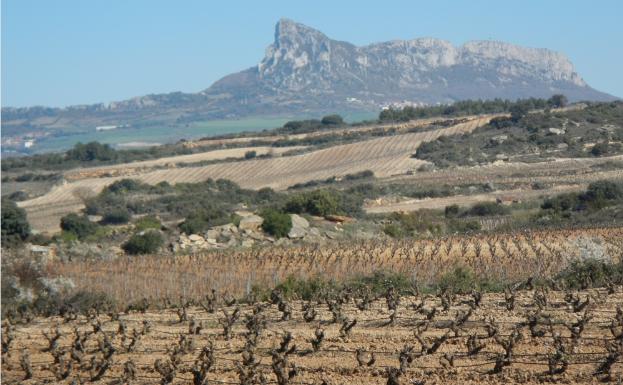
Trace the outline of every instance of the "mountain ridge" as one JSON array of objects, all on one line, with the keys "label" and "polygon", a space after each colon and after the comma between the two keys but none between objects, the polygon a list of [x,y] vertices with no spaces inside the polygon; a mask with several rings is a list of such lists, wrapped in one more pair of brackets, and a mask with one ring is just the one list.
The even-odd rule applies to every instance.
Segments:
[{"label": "mountain ridge", "polygon": [[198,93],[177,92],[146,95],[116,102],[58,108],[36,107],[3,107],[3,129],[10,133],[36,129],[62,130],[66,127],[94,128],[99,125],[143,125],[145,121],[169,124],[184,124],[192,121],[234,118],[249,116],[286,114],[309,115],[340,111],[377,111],[385,106],[403,103],[414,104],[450,103],[466,99],[545,97],[558,93],[564,94],[571,100],[614,100],[618,98],[591,88],[575,70],[573,64],[564,54],[543,48],[530,48],[497,41],[471,41],[457,47],[447,41],[430,37],[373,43],[361,46],[332,39],[316,29],[284,18],[276,23],[273,43],[267,47],[264,56],[257,65],[224,77]]}]

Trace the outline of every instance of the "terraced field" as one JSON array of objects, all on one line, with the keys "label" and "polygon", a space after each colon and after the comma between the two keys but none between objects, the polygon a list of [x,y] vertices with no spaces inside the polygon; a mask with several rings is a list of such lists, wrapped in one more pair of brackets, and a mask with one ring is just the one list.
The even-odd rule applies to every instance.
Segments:
[{"label": "terraced field", "polygon": [[[452,135],[469,132],[489,122],[493,116],[482,116],[472,120],[446,128],[425,132],[387,136],[349,144],[335,146],[295,156],[265,159],[257,159],[239,162],[226,162],[199,167],[161,169],[135,174],[130,177],[154,184],[164,181],[171,183],[188,182],[199,182],[211,178],[215,179],[222,178],[229,179],[247,188],[270,187],[276,189],[284,189],[293,184],[368,170],[373,171],[377,177],[388,177],[394,175],[404,174],[408,171],[417,169],[424,162],[410,157],[421,143],[434,140],[443,135]],[[58,223],[61,216],[67,213],[80,210],[83,206],[82,199],[85,195],[95,194],[122,176],[80,179],[54,188],[48,193],[40,197],[19,203],[27,212],[29,221],[34,229],[51,234],[59,230]]]}]

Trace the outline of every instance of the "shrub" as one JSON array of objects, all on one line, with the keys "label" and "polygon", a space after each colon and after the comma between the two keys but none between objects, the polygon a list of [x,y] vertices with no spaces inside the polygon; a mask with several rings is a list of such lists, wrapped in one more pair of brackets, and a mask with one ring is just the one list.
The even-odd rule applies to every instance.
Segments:
[{"label": "shrub", "polygon": [[17,206],[14,202],[7,199],[2,199],[1,206],[1,241],[3,247],[17,245],[24,241],[30,234],[30,228],[25,211]]},{"label": "shrub", "polygon": [[162,235],[156,231],[146,231],[146,232],[133,235],[129,240],[122,245],[124,251],[129,254],[144,254],[155,253],[164,243]]},{"label": "shrub", "polygon": [[285,211],[293,213],[301,213],[306,212],[313,215],[323,216],[340,213],[338,206],[338,201],[334,193],[328,190],[316,190],[311,192],[298,194],[292,197],[285,205]]},{"label": "shrub", "polygon": [[566,96],[561,94],[556,94],[547,100],[549,106],[556,108],[560,108],[566,106],[568,102],[568,100]]},{"label": "shrub", "polygon": [[266,232],[278,238],[285,237],[289,232],[292,227],[292,223],[290,215],[281,212],[273,209],[265,209],[261,215],[264,220],[262,224],[262,229]]},{"label": "shrub", "polygon": [[473,232],[481,230],[481,225],[479,221],[473,220],[451,220],[448,224],[448,232],[457,233],[466,233]]},{"label": "shrub", "polygon": [[29,195],[24,191],[23,190],[19,190],[12,193],[8,196],[8,199],[15,202],[22,201],[29,199]]},{"label": "shrub", "polygon": [[601,180],[603,181],[592,182],[588,187],[585,193],[581,197],[583,200],[591,202],[610,201],[614,201],[623,199],[623,188],[621,185],[611,181]]},{"label": "shrub", "polygon": [[102,144],[96,141],[85,144],[78,143],[70,150],[66,152],[66,160],[93,161],[97,160],[102,161],[116,160],[118,153],[107,144]]},{"label": "shrub", "polygon": [[90,309],[95,309],[103,312],[111,310],[115,307],[115,300],[105,293],[99,292],[91,292],[82,290],[77,292],[65,300],[63,301],[65,306],[69,306],[76,311],[85,315]]},{"label": "shrub", "polygon": [[436,214],[429,210],[419,210],[421,211],[406,213],[392,213],[389,218],[392,220],[392,224],[399,226],[399,229],[393,229],[389,226],[389,231],[401,237],[408,236],[412,236],[418,233],[429,232],[433,234],[440,233],[442,228],[436,218]]},{"label": "shrub", "polygon": [[485,216],[502,215],[506,215],[510,213],[510,209],[508,207],[498,204],[494,202],[481,202],[483,203],[478,203],[471,207],[467,214],[473,216]]},{"label": "shrub", "polygon": [[541,206],[542,209],[547,210],[551,210],[557,213],[570,210],[575,210],[578,206],[578,194],[574,193],[569,193],[565,194],[561,194],[551,198],[546,199]]},{"label": "shrub", "polygon": [[71,213],[61,218],[60,225],[61,229],[67,232],[75,234],[78,239],[82,240],[88,236],[96,233],[98,226],[97,224],[93,223],[85,216],[81,216],[75,213]]},{"label": "shrub", "polygon": [[113,209],[107,212],[103,217],[101,221],[102,224],[124,224],[129,222],[131,216],[127,209],[125,207]]},{"label": "shrub", "polygon": [[356,277],[348,281],[345,286],[354,290],[359,290],[365,287],[369,289],[373,295],[382,295],[386,293],[388,288],[392,287],[401,292],[410,292],[413,287],[413,281],[406,275],[402,273],[390,271],[384,271],[376,271],[370,275],[364,275]]},{"label": "shrub", "polygon": [[316,277],[305,279],[294,276],[288,276],[285,280],[276,286],[275,288],[283,293],[284,297],[288,299],[294,299],[311,300],[317,298],[320,293],[329,291],[335,288],[335,284],[328,281],[320,277]]},{"label": "shrub", "polygon": [[613,283],[619,285],[623,283],[623,261],[616,264],[608,263],[604,261],[591,258],[592,259],[579,260],[572,262],[568,267],[558,274],[557,279],[561,281],[567,288],[580,289],[586,289],[592,287],[600,287],[604,286],[608,283]]},{"label": "shrub", "polygon": [[387,235],[393,238],[400,238],[405,236],[404,231],[401,226],[398,225],[394,223],[389,223],[391,224],[386,224],[383,228],[383,232]]},{"label": "shrub", "polygon": [[606,142],[601,142],[603,143],[598,143],[593,146],[591,150],[591,154],[598,157],[599,156],[607,155],[609,152],[609,144]]},{"label": "shrub", "polygon": [[452,293],[467,293],[477,288],[477,281],[474,273],[470,268],[460,266],[443,275],[440,279],[438,283],[439,288],[443,291],[448,291]]},{"label": "shrub", "polygon": [[339,115],[335,114],[333,115],[324,116],[321,120],[322,125],[341,125],[345,124],[343,118]]},{"label": "shrub", "polygon": [[244,154],[245,159],[251,159],[256,157],[257,155],[256,151],[252,150],[250,151],[245,152],[245,156]]},{"label": "shrub", "polygon": [[188,218],[183,222],[179,226],[180,230],[189,235],[192,234],[197,234],[203,232],[209,228],[209,223],[203,218],[199,216],[193,216]]},{"label": "shrub", "polygon": [[132,179],[128,179],[127,178],[116,181],[105,188],[104,192],[116,193],[118,194],[130,192],[135,191],[139,191],[143,185],[142,182]]},{"label": "shrub", "polygon": [[158,230],[162,228],[162,225],[159,219],[153,216],[146,216],[136,220],[134,224],[137,231],[143,231],[151,229]]},{"label": "shrub", "polygon": [[448,218],[453,218],[458,216],[460,210],[458,205],[454,204],[453,205],[447,206],[445,208],[445,217]]}]

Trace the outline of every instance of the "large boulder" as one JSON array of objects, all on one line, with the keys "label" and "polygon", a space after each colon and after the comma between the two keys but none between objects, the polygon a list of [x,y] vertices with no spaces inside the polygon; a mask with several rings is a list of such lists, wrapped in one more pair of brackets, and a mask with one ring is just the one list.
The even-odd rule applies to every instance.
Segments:
[{"label": "large boulder", "polygon": [[188,238],[191,242],[200,243],[204,242],[204,238],[200,235],[196,234],[192,234],[188,236]]},{"label": "large boulder", "polygon": [[243,217],[240,221],[239,226],[238,226],[240,230],[258,230],[262,224],[263,222],[263,218],[259,216],[255,215],[248,215],[250,216]]},{"label": "large boulder", "polygon": [[308,229],[310,226],[309,222],[303,217],[296,214],[290,214],[291,219],[293,228],[295,225],[304,229]]},{"label": "large boulder", "polygon": [[304,218],[296,214],[291,214],[292,226],[287,236],[291,239],[303,238],[307,235],[309,227],[309,222]]}]

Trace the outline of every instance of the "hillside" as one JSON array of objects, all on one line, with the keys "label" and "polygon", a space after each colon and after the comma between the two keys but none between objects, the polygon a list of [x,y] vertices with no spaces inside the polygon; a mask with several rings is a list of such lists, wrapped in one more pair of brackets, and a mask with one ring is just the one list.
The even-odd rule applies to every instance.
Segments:
[{"label": "hillside", "polygon": [[17,150],[28,136],[44,141],[49,137],[96,131],[96,127],[113,127],[117,130],[143,130],[147,136],[150,129],[168,127],[183,135],[190,123],[218,119],[230,119],[253,116],[309,116],[336,112],[377,111],[386,105],[410,103],[415,104],[448,103],[468,99],[547,97],[558,93],[566,95],[570,101],[587,100],[612,100],[616,98],[590,87],[575,70],[573,64],[563,54],[545,49],[528,48],[497,41],[473,41],[457,47],[446,41],[430,38],[384,42],[359,47],[349,43],[331,39],[319,31],[283,18],[276,25],[274,42],[267,48],[265,57],[255,66],[224,77],[202,92],[147,95],[109,104],[82,105],[63,108],[30,107],[24,108],[2,107],[2,128],[3,148],[13,145]]}]

